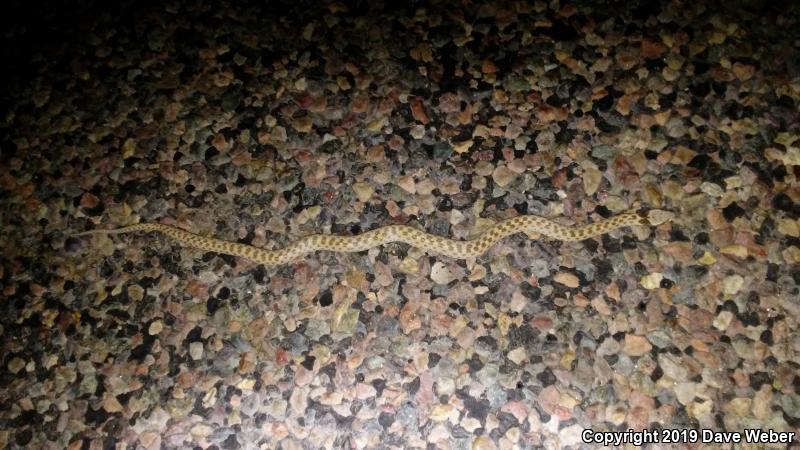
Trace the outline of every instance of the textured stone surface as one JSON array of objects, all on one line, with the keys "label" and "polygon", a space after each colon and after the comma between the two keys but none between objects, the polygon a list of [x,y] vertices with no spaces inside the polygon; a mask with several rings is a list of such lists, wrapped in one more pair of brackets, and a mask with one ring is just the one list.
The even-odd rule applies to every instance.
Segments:
[{"label": "textured stone surface", "polygon": [[[379,2],[177,3],[82,2],[73,12],[38,8],[27,25],[4,28],[3,114],[0,120],[0,288],[3,312],[0,322],[0,448],[438,448],[445,449],[584,448],[583,429],[799,429],[798,328],[800,285],[800,136],[798,125],[797,11],[770,4],[754,9],[726,3],[619,3],[614,10],[585,3],[407,2],[382,9]],[[649,207],[677,212],[675,221],[568,244],[516,234],[475,260],[456,261],[395,244],[353,254],[316,253],[285,267],[266,269],[247,260],[184,249],[156,235],[69,237],[70,232],[153,220],[235,241],[273,249],[311,233],[355,234],[390,224],[405,224],[457,239],[469,239],[491,223],[520,214],[540,214],[570,226]]]}]

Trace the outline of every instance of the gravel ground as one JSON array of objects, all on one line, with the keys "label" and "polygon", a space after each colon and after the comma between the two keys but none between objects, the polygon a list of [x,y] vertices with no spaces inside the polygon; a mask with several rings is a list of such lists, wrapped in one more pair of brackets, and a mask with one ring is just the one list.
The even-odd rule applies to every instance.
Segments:
[{"label": "gravel ground", "polygon": [[[73,449],[458,449],[599,448],[587,439],[637,438],[689,440],[676,448],[735,448],[702,440],[742,437],[741,449],[798,447],[800,421],[800,15],[795,5],[709,2],[570,3],[550,2],[407,2],[403,7],[370,2],[120,2],[111,9],[96,1],[15,4],[15,22],[6,23],[0,135],[0,448]],[[541,214],[566,225],[589,223],[621,212],[658,208],[677,213],[674,221],[649,229],[624,229],[576,243],[511,236],[476,259],[454,260],[395,243],[354,254],[318,252],[279,268],[266,268],[245,259],[187,249],[155,233],[70,238],[72,232],[144,222],[163,222],[208,236],[274,249],[312,233],[351,235],[390,224],[406,224],[454,239],[466,239],[498,220],[522,214]],[[765,439],[790,441],[766,445],[744,430],[774,430]]]}]

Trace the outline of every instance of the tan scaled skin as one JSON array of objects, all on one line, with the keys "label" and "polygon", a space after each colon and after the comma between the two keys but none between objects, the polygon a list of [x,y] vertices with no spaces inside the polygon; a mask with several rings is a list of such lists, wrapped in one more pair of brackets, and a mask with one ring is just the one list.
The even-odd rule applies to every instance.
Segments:
[{"label": "tan scaled skin", "polygon": [[319,250],[342,252],[358,252],[391,242],[402,242],[427,251],[460,259],[480,256],[498,241],[510,235],[521,232],[531,235],[540,234],[560,241],[578,241],[604,234],[619,228],[629,226],[655,226],[670,220],[675,216],[668,211],[651,210],[644,214],[626,212],[613,217],[589,224],[575,227],[564,226],[543,217],[532,215],[517,216],[497,223],[474,239],[459,241],[431,234],[406,225],[389,225],[353,236],[313,235],[300,239],[279,250],[267,250],[249,245],[201,236],[173,226],[156,223],[142,223],[115,229],[99,229],[77,233],[72,236],[95,234],[119,234],[140,231],[157,231],[173,239],[183,246],[249,259],[267,266],[276,266],[290,263],[309,253]]}]

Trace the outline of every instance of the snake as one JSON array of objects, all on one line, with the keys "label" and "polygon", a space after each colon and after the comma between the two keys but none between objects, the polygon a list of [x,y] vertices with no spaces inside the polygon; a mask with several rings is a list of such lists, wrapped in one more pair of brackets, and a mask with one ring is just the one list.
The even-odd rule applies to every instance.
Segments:
[{"label": "snake", "polygon": [[408,225],[389,225],[351,236],[316,234],[299,239],[279,249],[272,250],[196,234],[174,226],[158,223],[140,223],[113,229],[95,229],[71,234],[76,237],[97,234],[120,234],[138,232],[158,232],[176,241],[183,246],[221,254],[245,258],[267,266],[278,266],[291,263],[310,253],[318,251],[349,252],[359,252],[392,242],[402,242],[425,251],[459,259],[474,258],[483,254],[495,243],[510,235],[523,232],[532,237],[541,235],[561,241],[580,241],[608,233],[619,228],[635,226],[653,227],[671,220],[675,214],[664,210],[653,209],[646,212],[625,212],[596,222],[574,227],[562,225],[547,218],[535,215],[521,215],[499,221],[472,239],[456,240],[428,233]]}]

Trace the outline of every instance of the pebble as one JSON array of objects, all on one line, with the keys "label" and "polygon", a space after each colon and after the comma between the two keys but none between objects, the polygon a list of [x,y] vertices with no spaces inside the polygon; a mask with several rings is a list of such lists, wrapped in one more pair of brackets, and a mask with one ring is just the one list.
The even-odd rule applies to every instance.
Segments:
[{"label": "pebble", "polygon": [[471,140],[466,140],[458,142],[452,142],[453,150],[457,153],[466,153],[474,146],[474,141],[470,139]]},{"label": "pebble", "polygon": [[16,374],[22,370],[26,365],[25,360],[19,357],[14,357],[10,359],[7,365],[8,370],[13,374]]},{"label": "pebble", "polygon": [[676,382],[686,381],[689,373],[687,369],[676,356],[666,354],[658,354],[658,363],[664,373],[664,376]]},{"label": "pebble", "polygon": [[430,119],[429,119],[422,101],[418,98],[411,99],[410,106],[412,115],[415,120],[423,124],[429,123]]},{"label": "pebble", "polygon": [[755,72],[755,66],[749,64],[745,64],[737,62],[733,64],[732,69],[735,76],[741,81],[746,81],[750,80],[753,76]]},{"label": "pebble", "polygon": [[148,328],[148,334],[151,335],[156,335],[160,333],[163,329],[163,321],[159,320],[155,320],[157,321],[152,322]]},{"label": "pebble", "polygon": [[311,132],[313,124],[311,118],[307,116],[303,116],[292,119],[292,125],[293,129],[299,132],[303,133],[307,133]]},{"label": "pebble", "polygon": [[553,280],[567,287],[572,288],[576,288],[580,286],[579,278],[573,274],[568,272],[559,272],[554,275]]},{"label": "pebble", "polygon": [[335,391],[333,392],[327,392],[317,399],[317,400],[321,405],[330,406],[338,405],[342,403],[343,399],[343,393],[340,391]]},{"label": "pebble", "polygon": [[190,431],[192,436],[196,439],[201,439],[206,438],[211,435],[214,430],[210,426],[203,424],[197,424],[192,427]]},{"label": "pebble", "polygon": [[432,265],[430,273],[430,278],[438,284],[442,285],[446,285],[454,281],[456,277],[450,267],[442,263],[437,261]]},{"label": "pebble", "polygon": [[737,274],[726,276],[723,280],[723,292],[727,295],[731,296],[736,294],[740,291],[744,284],[744,278]]},{"label": "pebble", "polygon": [[583,443],[582,436],[584,429],[580,424],[575,424],[562,428],[559,432],[559,441],[562,446],[575,446],[579,445]]},{"label": "pebble", "polygon": [[707,265],[713,265],[717,260],[710,252],[706,251],[705,251],[701,257],[697,260],[700,264]]},{"label": "pebble", "polygon": [[723,406],[723,411],[737,416],[742,417],[749,415],[750,409],[752,405],[752,399],[742,397],[738,397],[733,399]]},{"label": "pebble", "polygon": [[695,399],[697,391],[698,383],[688,382],[682,382],[680,383],[676,383],[674,389],[677,399],[680,403],[684,405],[688,405]]},{"label": "pebble", "polygon": [[133,285],[128,287],[128,294],[131,300],[137,302],[141,301],[144,297],[145,291],[141,286],[137,285]]},{"label": "pebble", "polygon": [[269,407],[267,414],[272,418],[280,420],[284,419],[287,415],[288,402],[283,399],[277,399],[270,402]]},{"label": "pebble", "polygon": [[111,413],[118,413],[123,411],[123,407],[120,403],[115,396],[106,394],[104,397],[103,402],[103,408],[106,412]]},{"label": "pebble", "polygon": [[474,439],[471,448],[473,450],[497,450],[497,447],[492,440],[491,440],[486,436],[479,436]]},{"label": "pebble", "polygon": [[303,415],[305,411],[308,401],[308,396],[311,389],[307,386],[297,386],[299,387],[294,387],[289,398],[289,404],[292,414]]},{"label": "pebble", "polygon": [[789,416],[795,419],[800,418],[800,395],[795,394],[791,393],[781,394],[779,402],[784,412]]},{"label": "pebble", "polygon": [[796,237],[800,237],[800,220],[794,220],[786,218],[782,218],[778,220],[777,227],[777,231],[782,234],[787,236]]},{"label": "pebble", "polygon": [[740,245],[736,244],[734,245],[728,245],[720,248],[720,253],[725,254],[732,255],[742,259],[747,257],[749,253],[747,247]]},{"label": "pebble", "polygon": [[733,313],[727,310],[723,310],[718,314],[713,322],[713,326],[719,330],[723,331],[728,329],[734,317]]},{"label": "pebble", "polygon": [[398,185],[405,191],[410,194],[416,194],[416,183],[413,177],[405,175],[407,176],[401,176],[398,180]]},{"label": "pebble", "polygon": [[357,182],[352,185],[352,187],[357,199],[362,202],[366,202],[371,199],[375,191],[373,186],[367,183],[363,182]]},{"label": "pebble", "polygon": [[453,415],[458,416],[458,411],[455,410],[452,405],[448,404],[436,404],[432,409],[427,418],[435,422],[440,422],[449,420]]},{"label": "pebble", "polygon": [[703,182],[700,187],[701,191],[713,197],[722,197],[725,191],[718,185],[714,183],[708,182]]},{"label": "pebble", "polygon": [[271,130],[269,141],[275,143],[285,143],[288,139],[288,135],[286,129],[282,126],[276,126]]},{"label": "pebble", "polygon": [[800,247],[796,246],[791,246],[781,252],[782,256],[785,262],[791,264],[800,263]]},{"label": "pebble", "polygon": [[412,138],[417,139],[422,139],[425,135],[425,127],[422,125],[417,124],[417,125],[412,126],[411,129],[410,134]]},{"label": "pebble", "polygon": [[394,282],[394,277],[392,273],[391,267],[379,261],[376,261],[373,271],[375,275],[375,281],[381,286],[386,287],[391,286]]},{"label": "pebble", "polygon": [[356,384],[356,397],[360,400],[366,400],[375,397],[377,393],[375,389],[372,385],[363,383]]},{"label": "pebble", "polygon": [[663,274],[658,272],[654,272],[640,278],[640,282],[644,288],[650,290],[657,289],[661,287],[661,282],[664,278]]},{"label": "pebble", "polygon": [[652,348],[651,345],[645,337],[630,334],[626,334],[623,347],[623,351],[630,356],[641,356],[649,353]]},{"label": "pebble", "polygon": [[444,377],[440,378],[437,378],[435,384],[436,394],[440,396],[448,396],[454,394],[456,389],[455,380],[449,377]]},{"label": "pebble", "polygon": [[494,170],[494,166],[487,161],[479,161],[474,167],[474,171],[476,175],[484,176],[488,176],[492,174]]},{"label": "pebble", "polygon": [[190,357],[194,360],[200,360],[203,356],[203,350],[204,350],[202,342],[192,342],[189,346],[189,353]]},{"label": "pebble", "polygon": [[582,176],[583,181],[584,191],[587,196],[591,196],[596,193],[601,183],[602,179],[602,173],[595,168],[588,168],[584,170]]},{"label": "pebble", "polygon": [[517,347],[507,353],[507,358],[513,362],[518,365],[522,364],[527,358],[527,351],[521,347]]},{"label": "pebble", "polygon": [[515,179],[517,174],[511,171],[507,166],[503,165],[495,168],[492,174],[492,178],[497,185],[501,187],[507,187]]}]

